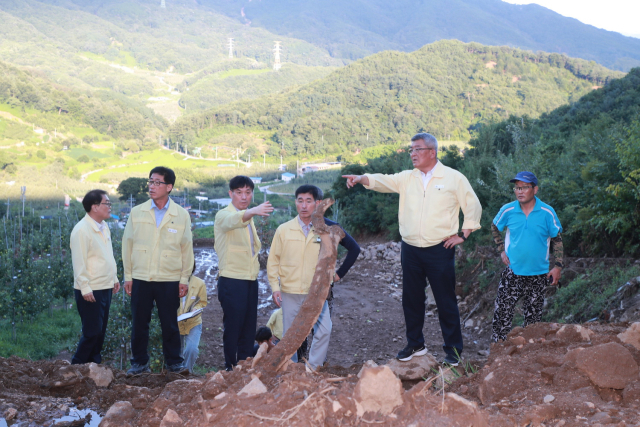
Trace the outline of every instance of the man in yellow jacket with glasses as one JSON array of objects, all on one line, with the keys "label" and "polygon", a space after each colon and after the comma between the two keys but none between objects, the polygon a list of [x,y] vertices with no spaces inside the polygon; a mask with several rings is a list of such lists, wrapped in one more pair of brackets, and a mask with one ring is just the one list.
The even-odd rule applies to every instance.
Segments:
[{"label": "man in yellow jacket with glasses", "polygon": [[131,347],[132,352],[131,367],[128,371],[127,375],[138,375],[149,371],[149,355],[147,351],[149,336],[149,325],[154,304],[157,308],[162,330],[163,348],[166,368],[170,372],[186,374],[190,371],[184,366],[181,354],[180,333],[176,314],[179,306],[179,299],[187,294],[189,278],[193,269],[194,261],[190,216],[187,211],[169,198],[169,194],[173,189],[176,178],[174,171],[165,167],[156,167],[150,171],[148,180],[150,200],[133,208],[124,231],[122,243],[122,255],[125,279],[125,291],[131,298],[132,322]]},{"label": "man in yellow jacket with glasses", "polygon": [[218,256],[219,264],[218,295],[223,311],[223,344],[226,370],[231,371],[238,362],[252,356],[257,324],[258,284],[257,279],[259,268],[258,255],[262,246],[253,221],[254,216],[268,216],[274,209],[268,201],[250,209],[248,208],[252,200],[254,187],[253,181],[248,176],[236,176],[229,181],[231,203],[216,214],[214,226],[215,243],[214,248]]},{"label": "man in yellow jacket with glasses", "polygon": [[[359,183],[368,189],[384,193],[399,193],[399,230],[402,238],[401,261],[403,272],[403,295],[402,302],[406,326],[407,346],[398,353],[397,360],[407,361],[427,353],[423,332],[425,309],[425,289],[428,281],[432,289],[438,310],[439,320],[444,341],[443,349],[445,353],[444,364],[455,366],[459,364],[463,346],[459,312],[455,292],[455,246],[463,243],[473,231],[479,229],[482,210],[480,203],[466,177],[459,172],[443,165],[437,158],[438,142],[432,134],[419,133],[412,137],[409,151],[414,168],[391,175],[378,174],[344,175],[348,189]],[[460,230],[459,214],[462,209],[464,220]]]}]

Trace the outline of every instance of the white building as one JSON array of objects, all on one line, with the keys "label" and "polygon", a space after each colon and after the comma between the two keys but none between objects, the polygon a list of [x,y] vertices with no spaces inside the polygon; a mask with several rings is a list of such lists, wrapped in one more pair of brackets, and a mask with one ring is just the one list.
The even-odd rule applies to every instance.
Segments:
[{"label": "white building", "polygon": [[282,181],[287,182],[289,182],[296,177],[295,174],[289,173],[283,173],[282,176]]}]

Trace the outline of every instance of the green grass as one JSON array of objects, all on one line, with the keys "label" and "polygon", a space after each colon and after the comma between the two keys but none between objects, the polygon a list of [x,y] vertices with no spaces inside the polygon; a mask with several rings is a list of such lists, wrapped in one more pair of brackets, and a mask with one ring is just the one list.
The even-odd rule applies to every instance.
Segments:
[{"label": "green grass", "polygon": [[75,147],[66,151],[67,155],[75,160],[77,160],[80,156],[85,155],[91,159],[94,158],[104,158],[111,157],[107,154],[103,153],[87,148],[83,148]]},{"label": "green grass", "polygon": [[219,79],[224,79],[228,77],[236,76],[253,75],[266,73],[271,71],[270,67],[263,69],[252,70],[244,69],[234,69],[220,72],[212,75],[212,78]]},{"label": "green grass", "polygon": [[48,312],[40,313],[30,322],[17,323],[17,343],[13,342],[11,338],[12,333],[10,321],[0,321],[0,357],[18,356],[23,358],[35,360],[55,357],[64,349],[74,350],[80,335],[81,325],[80,318],[74,306],[67,311],[60,309],[53,311],[53,317],[49,317]]},{"label": "green grass", "polygon": [[209,227],[196,228],[193,232],[193,238],[214,238],[214,227],[212,226],[207,226]]}]

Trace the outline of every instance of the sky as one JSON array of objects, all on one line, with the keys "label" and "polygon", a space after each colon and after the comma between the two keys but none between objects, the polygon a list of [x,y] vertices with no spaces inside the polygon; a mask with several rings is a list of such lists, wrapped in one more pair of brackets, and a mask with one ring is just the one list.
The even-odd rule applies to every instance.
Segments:
[{"label": "sky", "polygon": [[632,36],[640,38],[640,0],[538,0],[534,1],[530,0],[502,0],[509,3],[516,4],[528,4],[535,3],[552,10],[562,15],[574,18],[584,23],[600,28],[621,33],[628,36]]}]

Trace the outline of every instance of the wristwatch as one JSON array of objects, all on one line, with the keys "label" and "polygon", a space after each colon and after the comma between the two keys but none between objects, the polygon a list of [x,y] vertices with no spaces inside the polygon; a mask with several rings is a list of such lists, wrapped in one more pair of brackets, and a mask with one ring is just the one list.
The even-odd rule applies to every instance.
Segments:
[{"label": "wristwatch", "polygon": [[465,241],[466,241],[467,238],[465,237],[463,232],[461,231],[459,232],[458,232],[457,236],[462,238],[464,242]]}]

